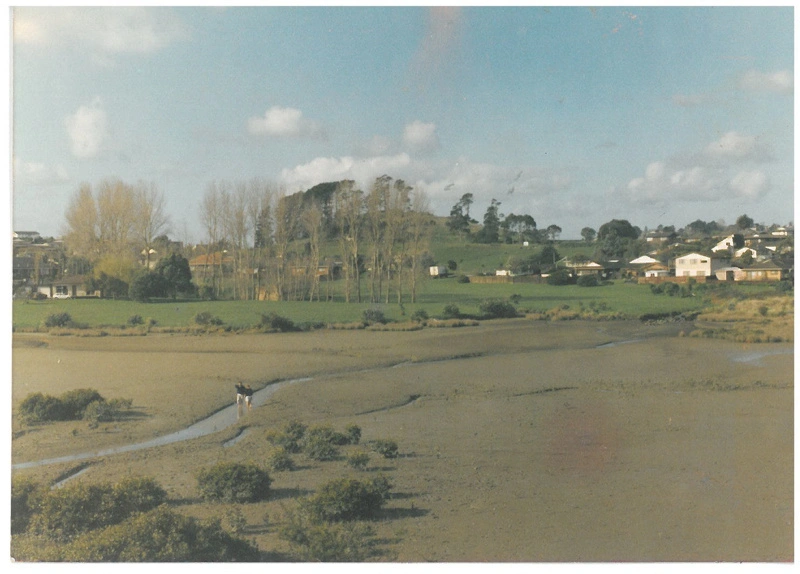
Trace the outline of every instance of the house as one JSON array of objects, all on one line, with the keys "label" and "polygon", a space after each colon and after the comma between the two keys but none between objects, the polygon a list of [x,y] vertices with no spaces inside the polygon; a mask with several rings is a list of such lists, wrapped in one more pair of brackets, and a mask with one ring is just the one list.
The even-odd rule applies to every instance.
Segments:
[{"label": "house", "polygon": [[729,235],[720,241],[710,250],[715,253],[722,251],[729,251],[734,248],[734,235]]},{"label": "house", "polygon": [[66,298],[89,297],[100,297],[101,293],[99,290],[89,291],[86,276],[80,275],[62,277],[48,283],[37,286],[36,291],[50,298]]},{"label": "house", "polygon": [[656,261],[657,262],[646,265],[642,268],[642,273],[643,271],[645,277],[668,277],[670,273],[669,268],[660,262]]},{"label": "house", "polygon": [[604,266],[592,261],[586,261],[588,262],[577,263],[572,265],[571,268],[575,276],[594,275],[601,275],[604,271]]},{"label": "house", "polygon": [[725,257],[708,255],[694,252],[684,255],[675,259],[675,277],[696,277],[700,276],[707,277],[715,275],[716,270],[730,265],[730,257]]},{"label": "house", "polygon": [[730,281],[741,280],[742,276],[742,269],[734,266],[735,267],[723,267],[716,270],[715,273],[716,278],[720,281]]},{"label": "house", "polygon": [[12,236],[14,242],[32,242],[40,239],[40,234],[35,231],[15,231]]},{"label": "house", "polygon": [[760,282],[769,281],[780,281],[784,279],[786,275],[786,269],[772,261],[768,260],[760,263],[755,264],[745,269],[741,270],[741,281],[756,281]]},{"label": "house", "polygon": [[647,255],[643,255],[629,262],[629,265],[643,265],[657,263],[660,261]]}]

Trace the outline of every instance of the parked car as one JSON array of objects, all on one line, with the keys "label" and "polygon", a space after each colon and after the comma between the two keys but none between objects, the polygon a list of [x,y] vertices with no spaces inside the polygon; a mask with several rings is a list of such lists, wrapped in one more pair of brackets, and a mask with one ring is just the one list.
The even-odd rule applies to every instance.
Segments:
[{"label": "parked car", "polygon": [[71,295],[67,293],[56,293],[53,295],[53,299],[67,299],[71,298]]}]

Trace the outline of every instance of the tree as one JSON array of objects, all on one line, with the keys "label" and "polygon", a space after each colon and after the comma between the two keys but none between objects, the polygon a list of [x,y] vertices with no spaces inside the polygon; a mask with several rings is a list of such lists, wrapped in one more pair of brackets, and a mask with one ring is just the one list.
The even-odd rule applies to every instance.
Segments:
[{"label": "tree", "polygon": [[461,235],[465,238],[469,235],[470,231],[469,227],[471,222],[469,211],[473,201],[473,193],[465,193],[456,204],[452,208],[446,224],[448,229],[452,232]]},{"label": "tree", "polygon": [[631,225],[629,221],[613,219],[612,220],[602,225],[598,231],[597,235],[597,239],[601,241],[613,236],[614,237],[634,239],[638,239],[641,233],[640,229]]},{"label": "tree", "polygon": [[536,233],[536,223],[533,217],[529,215],[516,215],[512,213],[507,216],[504,220],[502,226],[510,240],[516,237],[516,242],[521,244],[527,240],[533,240]]},{"label": "tree", "polygon": [[562,229],[558,225],[552,224],[547,227],[546,232],[548,237],[551,241],[555,241],[561,233]]},{"label": "tree", "polygon": [[132,300],[143,302],[147,302],[152,298],[161,298],[166,296],[168,287],[166,279],[160,274],[156,272],[145,271],[139,275],[131,282],[128,293],[128,297]]},{"label": "tree", "polygon": [[90,184],[85,183],[80,186],[71,199],[65,216],[67,227],[64,237],[67,244],[73,253],[80,256],[91,257],[96,256],[97,242],[97,224],[98,217],[97,208]]},{"label": "tree", "polygon": [[736,221],[736,227],[743,230],[751,228],[754,226],[754,220],[745,214],[738,217]]},{"label": "tree", "polygon": [[159,260],[154,271],[158,274],[163,277],[164,281],[166,294],[174,299],[176,299],[178,293],[191,293],[194,289],[192,282],[192,276],[188,260],[184,257],[178,254],[173,253],[166,257]]},{"label": "tree", "polygon": [[220,265],[218,266],[216,259],[212,259],[212,250],[218,249],[222,233],[222,205],[219,187],[215,181],[208,185],[203,197],[201,205],[201,219],[206,231],[207,236],[206,263],[204,267],[203,279],[206,280],[207,267],[209,262],[211,262],[212,271],[211,286],[212,292],[215,298],[219,295],[219,286],[217,278],[218,269],[223,261],[219,261]]},{"label": "tree", "polygon": [[166,212],[164,195],[153,183],[140,182],[134,190],[134,199],[136,206],[136,219],[134,225],[134,234],[137,240],[143,248],[145,254],[146,268],[150,267],[151,250],[160,234],[168,232],[169,218]]},{"label": "tree", "polygon": [[499,241],[500,219],[499,207],[502,203],[492,198],[491,202],[484,215],[482,229],[477,233],[476,241],[480,243],[496,243]]},{"label": "tree", "polygon": [[584,241],[588,242],[592,242],[595,240],[597,233],[593,228],[589,227],[584,227],[581,231],[581,236]]},{"label": "tree", "polygon": [[345,302],[350,302],[352,289],[355,285],[356,297],[356,302],[361,303],[359,256],[359,251],[362,232],[363,192],[357,188],[353,180],[345,180],[340,182],[336,192],[337,218],[337,226],[339,230],[339,242],[344,261],[345,283]]}]

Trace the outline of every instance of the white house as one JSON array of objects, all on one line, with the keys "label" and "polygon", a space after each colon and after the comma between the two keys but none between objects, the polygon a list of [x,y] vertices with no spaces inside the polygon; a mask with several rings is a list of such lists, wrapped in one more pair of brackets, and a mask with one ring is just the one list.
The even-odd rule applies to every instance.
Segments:
[{"label": "white house", "polygon": [[734,240],[733,235],[729,235],[716,244],[715,246],[711,248],[711,251],[715,253],[722,251],[728,251],[734,247]]},{"label": "white house", "polygon": [[703,276],[707,277],[715,274],[717,270],[730,265],[730,257],[713,256],[696,253],[691,253],[675,259],[675,277],[694,277]]},{"label": "white house", "polygon": [[429,268],[429,272],[432,277],[446,277],[448,274],[448,270],[446,266],[438,265],[436,266],[432,266]]},{"label": "white house", "polygon": [[643,255],[629,262],[629,264],[634,265],[644,265],[649,264],[658,263],[658,260],[647,255]]},{"label": "white house", "polygon": [[669,277],[669,268],[661,263],[656,261],[655,263],[652,263],[643,267],[644,276],[649,278],[652,277]]}]

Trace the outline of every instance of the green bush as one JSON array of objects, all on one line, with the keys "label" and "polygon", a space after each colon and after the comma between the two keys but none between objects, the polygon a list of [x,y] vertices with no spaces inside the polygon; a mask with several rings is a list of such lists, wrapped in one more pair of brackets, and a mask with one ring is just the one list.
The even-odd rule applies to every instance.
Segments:
[{"label": "green bush", "polygon": [[263,330],[276,330],[282,332],[289,332],[297,330],[297,329],[293,321],[287,318],[280,316],[273,312],[269,314],[261,314],[260,327]]},{"label": "green bush", "polygon": [[596,287],[601,285],[600,279],[597,275],[591,274],[593,275],[582,275],[577,278],[576,283],[579,287]]},{"label": "green bush", "polygon": [[228,463],[219,463],[209,468],[203,469],[197,475],[198,486],[201,496],[205,499],[211,501],[234,502],[240,503],[257,501],[267,499],[270,492],[271,479],[266,471],[254,464]]},{"label": "green bush", "polygon": [[132,401],[128,399],[114,399],[108,402],[95,389],[76,389],[66,392],[59,397],[35,393],[28,395],[21,403],[19,409],[19,416],[27,423],[34,423],[71,420],[88,420],[94,422],[101,422],[119,419],[122,411],[130,408]]},{"label": "green bush", "polygon": [[456,281],[460,284],[465,284],[470,283],[470,279],[469,276],[465,275],[462,274],[457,277]]},{"label": "green bush", "polygon": [[373,451],[381,455],[385,458],[389,459],[398,457],[398,445],[394,440],[386,439],[379,439],[368,442]]},{"label": "green bush", "polygon": [[338,446],[349,442],[346,436],[333,430],[331,427],[324,426],[313,427],[308,429],[302,441],[302,450],[306,456],[314,460],[321,461],[327,461],[336,459],[339,454]]},{"label": "green bush", "polygon": [[358,450],[349,454],[347,457],[347,461],[348,465],[356,469],[361,470],[365,470],[369,463],[370,457],[368,453],[362,450]]},{"label": "green bush", "polygon": [[301,510],[287,512],[284,522],[279,531],[280,538],[289,542],[298,559],[307,562],[347,562],[351,563],[364,562],[375,553],[374,531],[369,525],[359,522],[352,522],[332,524],[317,521]]},{"label": "green bush", "polygon": [[517,309],[511,302],[494,299],[482,301],[479,305],[479,311],[484,317],[491,318],[512,318],[517,316]]},{"label": "green bush", "polygon": [[267,459],[267,464],[272,471],[289,471],[294,470],[295,465],[288,451],[282,447],[278,447],[271,453]]},{"label": "green bush", "polygon": [[222,528],[219,519],[203,521],[174,512],[165,505],[133,518],[124,523],[91,533],[81,537],[61,550],[60,561],[73,562],[141,562],[155,563],[178,562],[254,562],[259,560],[260,554],[253,544],[231,535]]},{"label": "green bush", "polygon": [[316,494],[300,502],[301,506],[314,521],[333,522],[370,519],[375,518],[388,498],[390,485],[388,481],[383,475],[369,480],[361,480],[346,478],[336,479],[324,484]]},{"label": "green bush", "polygon": [[379,309],[372,308],[363,310],[362,316],[363,322],[367,324],[384,324],[388,322],[383,311]]},{"label": "green bush", "polygon": [[267,440],[272,444],[278,447],[284,448],[289,453],[297,453],[302,451],[301,442],[305,434],[307,427],[304,423],[295,420],[289,422],[282,431],[270,430],[267,435]]},{"label": "green bush", "polygon": [[423,309],[418,309],[413,312],[411,316],[411,320],[417,322],[423,322],[429,319],[428,312]]},{"label": "green bush", "polygon": [[575,282],[569,271],[565,269],[560,269],[548,275],[546,279],[546,283],[550,285],[554,285],[558,286],[571,284]]},{"label": "green bush", "polygon": [[59,398],[63,404],[68,418],[68,420],[77,420],[83,418],[84,412],[89,405],[93,403],[106,401],[97,390],[86,388],[84,389],[77,389],[68,391],[62,394]]},{"label": "green bush", "polygon": [[28,395],[21,403],[19,407],[19,414],[23,421],[29,424],[42,422],[68,420],[63,403],[56,397],[38,392]]},{"label": "green bush", "polygon": [[39,501],[38,510],[31,520],[29,532],[57,541],[69,540],[82,533],[122,522],[133,514],[149,510],[163,503],[166,499],[166,492],[150,478],[129,478],[115,485],[108,483],[92,484],[78,483],[47,492]]},{"label": "green bush", "polygon": [[135,326],[144,324],[144,320],[141,315],[137,314],[133,314],[135,315],[130,316],[127,321],[127,324],[131,326]]},{"label": "green bush", "polygon": [[11,502],[10,506],[11,522],[11,534],[18,534],[26,531],[42,496],[47,492],[43,486],[38,482],[32,479],[25,477],[13,476],[11,483]]},{"label": "green bush", "polygon": [[219,326],[223,324],[223,321],[209,312],[205,311],[197,313],[193,318],[193,322],[197,325],[202,326]]},{"label": "green bush", "polygon": [[48,328],[61,327],[67,327],[73,324],[72,318],[69,313],[65,312],[59,313],[54,313],[47,316],[44,321],[44,326]]},{"label": "green bush", "polygon": [[461,316],[460,310],[458,306],[454,304],[447,304],[443,310],[442,317],[446,319],[453,319],[460,318]]},{"label": "green bush", "polygon": [[362,432],[360,427],[355,424],[348,424],[345,429],[345,433],[348,439],[348,444],[358,444],[360,441]]}]

